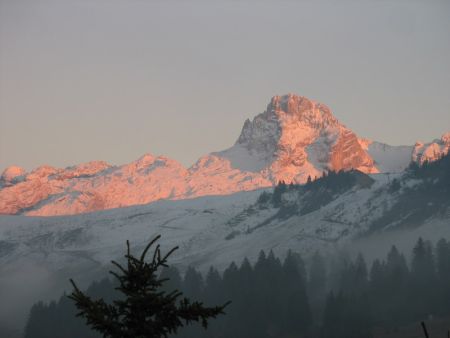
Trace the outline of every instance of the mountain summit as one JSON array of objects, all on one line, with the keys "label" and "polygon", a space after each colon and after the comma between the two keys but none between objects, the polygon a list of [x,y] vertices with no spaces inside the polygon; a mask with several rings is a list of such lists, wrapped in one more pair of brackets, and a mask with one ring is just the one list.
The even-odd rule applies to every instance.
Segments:
[{"label": "mountain summit", "polygon": [[282,181],[304,183],[308,176],[314,177],[322,175],[323,171],[330,170],[342,170],[357,169],[367,173],[374,173],[379,172],[370,156],[361,144],[357,136],[334,117],[328,107],[322,104],[297,95],[274,96],[265,112],[256,116],[252,121],[246,120],[240,136],[234,147],[216,154],[229,160],[238,169],[252,171],[263,171],[272,182]]},{"label": "mountain summit", "polygon": [[360,138],[335,118],[328,107],[305,97],[290,94],[273,97],[264,112],[245,122],[238,140],[228,149],[203,156],[191,168],[186,168],[176,161],[163,156],[145,155],[136,161],[120,166],[112,166],[105,162],[96,161],[62,169],[45,166],[40,167],[28,173],[18,167],[7,168],[0,179],[0,214],[52,215],[73,214],[148,203],[161,199],[181,199],[209,195],[219,195],[271,186],[282,180],[288,182],[303,183],[310,177],[321,176],[324,171],[357,169],[365,173],[399,172],[405,169],[412,160],[417,162],[432,161],[449,152],[450,146],[450,133],[445,134],[442,138],[428,143],[417,142],[414,146],[393,146]]}]

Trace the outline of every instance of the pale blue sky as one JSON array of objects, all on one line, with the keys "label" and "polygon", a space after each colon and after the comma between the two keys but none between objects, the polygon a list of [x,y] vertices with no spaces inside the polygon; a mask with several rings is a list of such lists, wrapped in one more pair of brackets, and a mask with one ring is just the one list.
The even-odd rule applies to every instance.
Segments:
[{"label": "pale blue sky", "polygon": [[99,159],[115,164],[126,163],[147,152],[167,155],[189,166],[201,155],[231,146],[237,138],[245,119],[263,111],[271,96],[293,92],[326,103],[340,120],[360,135],[393,144],[413,144],[417,139],[430,140],[450,129],[450,1],[426,0],[178,0],[0,0],[0,171],[12,163],[30,169],[42,164],[64,167],[76,163]]}]

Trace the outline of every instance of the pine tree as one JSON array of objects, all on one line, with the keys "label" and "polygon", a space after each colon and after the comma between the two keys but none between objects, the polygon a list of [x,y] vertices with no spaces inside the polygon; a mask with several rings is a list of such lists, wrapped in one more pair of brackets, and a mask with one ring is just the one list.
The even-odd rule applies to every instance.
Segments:
[{"label": "pine tree", "polygon": [[[186,297],[203,301],[206,301],[204,291],[204,283],[202,275],[193,267],[189,266],[184,276],[181,289]],[[201,326],[196,323],[191,324],[193,325],[188,325],[180,330],[180,332],[177,336],[180,338],[200,337],[202,334],[202,330]]]},{"label": "pine tree", "polygon": [[202,275],[194,268],[191,265],[187,270],[184,277],[183,286],[183,290],[182,290],[187,297],[198,299],[202,296],[204,289],[204,283]]},{"label": "pine tree", "polygon": [[423,318],[423,316],[427,316],[431,313],[433,305],[436,301],[436,282],[437,282],[434,257],[430,243],[425,241],[420,237],[413,249],[413,254],[411,266],[411,275],[410,284],[411,282],[410,296],[414,301],[412,308],[415,318]]},{"label": "pine tree", "polygon": [[430,280],[435,276],[435,271],[434,258],[431,247],[430,243],[426,242],[421,238],[419,238],[413,250],[413,254],[411,266],[411,270],[413,277],[417,282],[423,286]]},{"label": "pine tree", "polygon": [[222,288],[222,279],[219,273],[216,269],[211,266],[206,276],[206,280],[205,291],[206,302],[208,305],[217,303],[217,302],[221,301],[219,295]]},{"label": "pine tree", "polygon": [[371,338],[371,328],[370,307],[369,302],[366,296],[354,294],[350,295],[345,295],[341,292],[337,297],[332,293],[330,293],[327,298],[324,313],[322,336],[324,338]]},{"label": "pine tree", "polygon": [[[256,299],[261,295],[256,295],[254,290],[255,282],[253,274],[253,268],[246,257],[239,268],[237,277],[238,279],[239,290],[237,292],[236,296],[240,300],[234,304],[233,309],[236,314],[237,319],[238,317],[236,328],[234,333],[229,336],[248,338],[253,336],[254,327],[260,324],[255,316],[256,306]],[[244,320],[241,318],[247,318]]]},{"label": "pine tree", "polygon": [[219,332],[225,332],[225,323],[230,320],[230,315],[233,311],[236,306],[238,299],[233,297],[227,298],[229,296],[224,294],[224,284],[222,278],[217,269],[210,267],[210,268],[205,278],[205,289],[204,294],[205,300],[205,304],[210,305],[214,304],[223,303],[225,299],[232,299],[236,301],[233,302],[233,307],[227,311],[227,316],[220,317],[212,322],[207,331],[203,332],[201,336],[195,338],[206,337],[217,337]]},{"label": "pine tree", "polygon": [[[389,317],[390,312],[389,309],[392,305],[392,302],[386,302],[386,293],[388,289],[386,279],[386,264],[377,259],[373,263],[370,272],[370,286],[369,288],[372,299],[372,306],[374,315],[381,320],[385,320]],[[386,315],[387,311],[389,314]]]},{"label": "pine tree", "polygon": [[436,245],[436,263],[438,282],[438,287],[440,291],[439,299],[437,304],[438,312],[445,313],[450,307],[450,243],[444,239],[440,239]]},{"label": "pine tree", "polygon": [[279,181],[278,185],[275,187],[272,196],[272,204],[276,207],[280,207],[282,202],[282,198],[283,194],[287,191],[287,186],[285,182],[283,181]]},{"label": "pine tree", "polygon": [[403,288],[405,283],[408,276],[408,269],[405,257],[398,252],[397,246],[392,246],[387,256],[386,265],[386,271],[389,284],[395,284],[396,288]]},{"label": "pine tree", "polygon": [[368,276],[366,264],[363,257],[360,253],[354,262],[350,261],[344,262],[343,267],[341,273],[339,286],[336,290],[341,291],[346,295],[361,294],[365,292],[367,288],[368,284]]},{"label": "pine tree", "polygon": [[343,322],[342,317],[341,308],[340,306],[342,295],[336,297],[333,292],[330,292],[326,299],[325,307],[323,317],[323,321],[321,337],[324,338],[342,338],[341,334]]},{"label": "pine tree", "polygon": [[24,337],[27,338],[31,337],[38,338],[44,338],[46,335],[46,324],[45,307],[43,302],[38,302],[32,306],[27,324],[26,323]]},{"label": "pine tree", "polygon": [[315,297],[313,298],[321,299],[325,296],[326,284],[326,269],[324,260],[320,253],[316,252],[312,258],[311,265],[309,271],[309,280],[308,291]]},{"label": "pine tree", "polygon": [[230,311],[225,320],[227,322],[224,328],[223,336],[232,336],[234,332],[238,332],[238,328],[240,319],[239,314],[239,310],[242,305],[242,300],[240,296],[240,292],[242,288],[239,282],[239,270],[235,262],[232,262],[224,272],[223,275],[223,291],[227,299],[231,299],[235,300],[232,305]]},{"label": "pine tree", "polygon": [[282,267],[282,275],[280,292],[282,296],[281,298],[282,302],[280,308],[285,310],[281,312],[283,318],[281,318],[284,323],[283,327],[288,335],[291,336],[299,333],[306,334],[311,326],[312,318],[310,307],[306,291],[306,278],[302,274],[299,267],[299,258],[301,261],[301,258],[295,255],[289,250]]},{"label": "pine tree", "polygon": [[158,277],[159,270],[167,265],[167,259],[177,248],[175,247],[162,257],[159,243],[154,250],[153,258],[149,263],[145,260],[147,253],[160,237],[159,235],[146,246],[139,259],[131,254],[129,242],[127,241],[126,267],[114,261],[111,262],[120,270],[116,272],[110,272],[118,281],[119,285],[116,289],[124,296],[115,300],[111,303],[107,303],[103,299],[93,300],[79,289],[73,280],[71,280],[74,290],[69,297],[73,300],[79,311],[78,316],[84,317],[91,328],[102,333],[105,338],[156,338],[167,337],[171,334],[176,333],[180,327],[193,322],[201,322],[203,327],[207,328],[208,320],[224,313],[224,309],[228,304],[212,307],[204,307],[202,303],[197,301],[192,302],[186,297],[180,299],[182,293],[176,290],[169,293],[161,289],[166,280]]},{"label": "pine tree", "polygon": [[407,311],[405,307],[405,301],[408,296],[406,292],[408,286],[409,270],[404,255],[399,253],[396,247],[393,245],[387,256],[385,274],[386,289],[385,290],[385,304],[389,304],[388,308],[385,310],[385,314],[394,321],[402,318]]},{"label": "pine tree", "polygon": [[436,261],[438,277],[441,282],[446,284],[450,282],[450,243],[446,241],[446,240],[442,238],[437,242],[436,247]]},{"label": "pine tree", "polygon": [[370,272],[370,280],[371,292],[376,295],[380,295],[384,293],[385,283],[385,266],[384,261],[382,264],[379,259],[375,259],[375,260],[372,265]]},{"label": "pine tree", "polygon": [[310,264],[308,278],[309,276],[307,289],[310,302],[311,310],[315,322],[320,322],[320,318],[323,312],[323,308],[325,303],[327,283],[327,272],[325,264],[324,259],[320,253],[316,252],[313,256]]},{"label": "pine tree", "polygon": [[264,207],[265,204],[270,201],[271,197],[271,194],[269,192],[265,191],[263,191],[259,197],[258,196],[257,203],[260,208]]},{"label": "pine tree", "polygon": [[354,267],[355,271],[354,272],[354,292],[358,293],[362,293],[366,292],[368,284],[368,275],[366,263],[361,253],[359,253],[356,259]]}]

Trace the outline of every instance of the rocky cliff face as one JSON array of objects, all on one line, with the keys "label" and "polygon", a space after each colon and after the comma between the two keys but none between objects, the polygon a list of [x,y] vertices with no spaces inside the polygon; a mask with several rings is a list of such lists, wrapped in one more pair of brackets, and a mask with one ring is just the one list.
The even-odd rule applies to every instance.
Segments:
[{"label": "rocky cliff face", "polygon": [[427,161],[432,162],[436,160],[444,154],[448,153],[450,149],[450,132],[443,135],[440,139],[436,139],[429,143],[418,142],[415,144],[412,156],[412,160],[421,164]]},{"label": "rocky cliff face", "polygon": [[246,120],[236,143],[229,149],[203,156],[190,168],[184,168],[180,163],[162,156],[145,155],[136,161],[120,166],[112,166],[100,160],[62,169],[43,165],[27,174],[21,167],[11,167],[5,170],[0,179],[0,214],[51,215],[73,214],[148,203],[161,199],[181,199],[209,195],[222,195],[270,186],[280,181],[303,183],[309,177],[321,176],[324,171],[357,169],[365,173],[396,172],[403,170],[412,160],[422,163],[426,160],[431,161],[448,152],[450,147],[450,133],[430,143],[418,143],[414,146],[395,147],[362,139],[336,119],[327,106],[300,96],[291,94],[273,97],[266,110],[251,121]]},{"label": "rocky cliff face", "polygon": [[266,178],[274,182],[281,180],[300,183],[305,182],[308,176],[314,177],[322,175],[323,171],[330,170],[345,170],[356,168],[367,173],[378,172],[372,159],[358,141],[358,137],[335,118],[327,106],[300,96],[291,94],[284,96],[277,96],[273,97],[265,112],[256,116],[252,121],[246,120],[240,136],[235,145],[229,149],[215,154],[220,157],[229,160],[234,167],[244,170],[259,172]]}]

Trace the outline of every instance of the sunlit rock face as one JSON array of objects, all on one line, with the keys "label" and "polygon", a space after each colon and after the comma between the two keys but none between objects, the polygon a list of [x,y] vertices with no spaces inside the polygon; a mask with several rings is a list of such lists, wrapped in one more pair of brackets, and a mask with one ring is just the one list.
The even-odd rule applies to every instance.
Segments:
[{"label": "sunlit rock face", "polygon": [[337,120],[327,106],[300,96],[291,94],[284,96],[277,96],[273,97],[265,112],[246,122],[238,140],[233,147],[217,154],[229,160],[234,167],[244,170],[259,172],[272,182],[280,181],[304,183],[310,175],[313,178],[328,170],[346,170],[356,168],[367,173],[378,172],[371,158],[360,144],[356,135]]},{"label": "sunlit rock face", "polygon": [[94,162],[64,169],[59,169],[48,167],[42,167],[26,175],[25,180],[17,184],[6,187],[0,190],[0,213],[13,214],[21,213],[29,215],[55,215],[72,214],[147,203],[164,198],[177,198],[179,194],[184,194],[186,190],[185,182],[187,171],[181,164],[165,157],[154,157],[150,155],[146,155],[136,161],[126,165],[114,167],[102,162]]},{"label": "sunlit rock face", "polygon": [[305,97],[291,94],[272,98],[265,111],[250,120],[246,120],[236,143],[228,149],[203,156],[191,168],[186,168],[176,161],[163,156],[145,155],[133,162],[116,167],[102,161],[95,161],[62,169],[48,166],[42,166],[28,173],[21,168],[14,166],[6,169],[0,179],[0,214],[51,215],[74,214],[147,203],[162,199],[181,199],[209,195],[221,195],[271,186],[280,181],[303,183],[310,177],[321,176],[324,171],[357,169],[366,173],[397,172],[404,170],[412,160],[419,162],[433,161],[449,151],[450,143],[450,132],[440,139],[427,144],[419,143],[414,146],[393,146],[360,138],[335,118],[328,107]]},{"label": "sunlit rock face", "polygon": [[5,169],[0,177],[0,187],[7,186],[11,185],[16,183],[22,179],[24,179],[25,171],[23,168],[16,166],[11,166]]},{"label": "sunlit rock face", "polygon": [[437,139],[429,143],[418,142],[415,144],[412,157],[415,162],[422,164],[425,162],[432,162],[438,159],[443,155],[448,153],[450,149],[450,132],[443,135],[441,139]]}]

